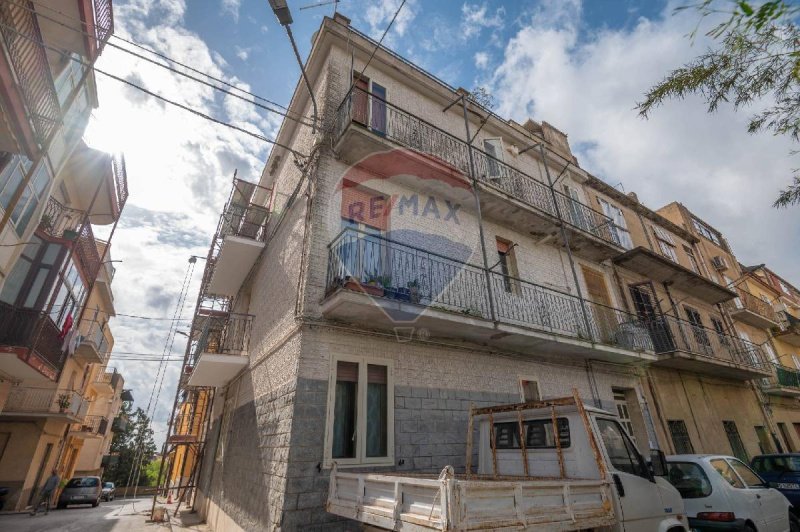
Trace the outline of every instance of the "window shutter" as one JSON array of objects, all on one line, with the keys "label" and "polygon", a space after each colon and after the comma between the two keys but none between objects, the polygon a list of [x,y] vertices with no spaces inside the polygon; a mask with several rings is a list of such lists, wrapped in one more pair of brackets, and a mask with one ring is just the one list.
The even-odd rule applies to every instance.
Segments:
[{"label": "window shutter", "polygon": [[352,382],[358,382],[358,364],[353,362],[349,362],[339,361],[337,364],[337,381]]},{"label": "window shutter", "polygon": [[510,243],[496,239],[497,251],[504,254],[509,252],[511,245]]},{"label": "window shutter", "polygon": [[385,366],[369,364],[368,367],[368,383],[375,384],[387,384],[387,367]]}]

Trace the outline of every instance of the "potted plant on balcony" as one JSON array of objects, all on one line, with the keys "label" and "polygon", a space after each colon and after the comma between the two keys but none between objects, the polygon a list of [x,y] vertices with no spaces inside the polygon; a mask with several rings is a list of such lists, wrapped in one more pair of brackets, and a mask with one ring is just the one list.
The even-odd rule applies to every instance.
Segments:
[{"label": "potted plant on balcony", "polygon": [[43,214],[40,220],[39,224],[39,228],[44,231],[48,231],[52,229],[53,225],[53,222],[49,214]]},{"label": "potted plant on balcony", "polygon": [[362,292],[378,297],[382,297],[384,294],[384,278],[378,274],[377,269],[371,273],[365,272],[364,276],[367,280],[366,284],[359,285]]},{"label": "potted plant on balcony", "polygon": [[408,282],[407,286],[409,294],[409,300],[413,303],[419,303],[420,299],[419,290],[419,283],[417,278],[413,280]]},{"label": "potted plant on balcony", "polygon": [[62,413],[66,412],[69,408],[71,404],[71,400],[68,393],[63,393],[58,396],[57,403],[59,408],[59,412]]}]

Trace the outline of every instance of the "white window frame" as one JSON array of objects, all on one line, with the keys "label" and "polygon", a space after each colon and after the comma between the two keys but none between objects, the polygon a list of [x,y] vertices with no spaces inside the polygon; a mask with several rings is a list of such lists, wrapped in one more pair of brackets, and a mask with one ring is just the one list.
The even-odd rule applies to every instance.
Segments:
[{"label": "white window frame", "polygon": [[656,225],[652,225],[653,232],[658,243],[661,255],[671,260],[677,264],[680,264],[677,256],[677,248],[671,234],[662,228]]},{"label": "white window frame", "polygon": [[[331,357],[329,376],[325,433],[323,467],[330,468],[335,460],[337,467],[354,467],[366,465],[381,466],[394,466],[394,433],[395,429],[394,418],[394,362],[389,359],[373,357],[362,357],[346,355],[336,355]],[[357,363],[359,372],[357,392],[356,447],[356,458],[332,458],[332,441],[334,417],[337,366],[339,361],[344,362]],[[366,416],[359,414],[366,411],[367,395],[367,368],[368,364],[386,366],[387,370],[387,457],[366,457]]]},{"label": "white window frame", "polygon": [[597,199],[604,214],[612,219],[613,229],[612,233],[617,243],[627,250],[633,249],[633,243],[627,226],[627,222],[624,216],[624,212],[617,206],[598,196]]}]

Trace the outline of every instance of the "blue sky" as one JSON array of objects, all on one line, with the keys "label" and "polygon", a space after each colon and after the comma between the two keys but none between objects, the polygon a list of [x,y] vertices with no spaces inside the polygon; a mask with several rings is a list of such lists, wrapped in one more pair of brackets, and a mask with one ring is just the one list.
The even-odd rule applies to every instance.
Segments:
[{"label": "blue sky", "polygon": [[[666,104],[645,121],[633,109],[644,92],[668,72],[696,56],[710,43],[701,39],[693,43],[685,37],[696,22],[691,13],[673,14],[678,3],[599,0],[480,1],[410,0],[384,42],[454,86],[485,86],[496,99],[496,111],[508,118],[546,120],[567,133],[582,167],[620,189],[634,192],[651,209],[679,200],[723,232],[744,264],[766,263],[799,285],[796,265],[800,257],[800,217],[797,209],[778,212],[769,206],[797,164],[790,154],[794,146],[785,138],[746,133],[747,116],[761,105],[737,113],[725,105],[711,116],[697,97]],[[169,106],[102,76],[98,78],[100,104],[86,134],[89,144],[108,151],[126,152],[131,195],[113,244],[111,256],[119,262],[114,287],[118,313],[172,317],[190,255],[205,256],[235,169],[243,179],[257,181],[269,151],[269,145]],[[116,32],[278,103],[287,104],[300,74],[286,37],[264,0],[114,0]],[[108,47],[98,66],[165,96],[240,127],[274,138],[281,118]],[[168,322],[117,317],[112,323],[116,340],[114,353],[163,353],[168,335]],[[341,0],[337,10],[352,18],[355,27],[378,39],[401,0]],[[295,19],[293,29],[303,57],[308,54],[312,34],[333,6],[299,10],[320,0],[288,0]],[[140,407],[146,407],[158,364],[111,359],[112,364],[123,371]],[[173,397],[179,363],[169,365],[155,416],[161,439]],[[200,279],[197,271],[181,316],[190,319]],[[171,351],[175,357],[183,356],[183,337],[177,336]]]}]

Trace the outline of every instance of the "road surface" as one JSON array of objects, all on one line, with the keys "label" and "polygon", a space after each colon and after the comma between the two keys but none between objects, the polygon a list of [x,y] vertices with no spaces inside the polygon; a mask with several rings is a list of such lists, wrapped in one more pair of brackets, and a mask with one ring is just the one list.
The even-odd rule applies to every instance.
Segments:
[{"label": "road surface", "polygon": [[32,516],[25,514],[0,515],[0,531],[29,532],[61,531],[66,532],[131,532],[149,529],[155,532],[160,529],[168,530],[167,526],[148,522],[152,501],[152,497],[124,500],[118,499],[108,502],[103,502],[94,509],[90,505],[72,506],[62,510],[52,509],[46,516],[42,513]]}]

